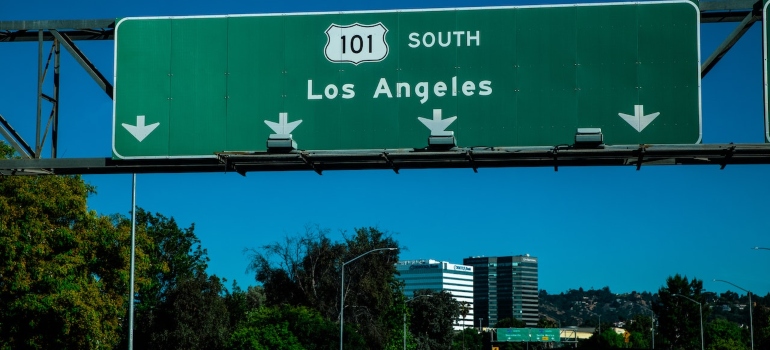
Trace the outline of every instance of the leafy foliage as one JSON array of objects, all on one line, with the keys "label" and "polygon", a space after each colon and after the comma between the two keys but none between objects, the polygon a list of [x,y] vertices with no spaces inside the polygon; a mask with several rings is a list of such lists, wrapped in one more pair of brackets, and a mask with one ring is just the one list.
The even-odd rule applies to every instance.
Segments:
[{"label": "leafy foliage", "polygon": [[171,288],[165,296],[164,302],[158,305],[156,309],[157,321],[156,326],[151,332],[152,347],[160,349],[224,349],[230,335],[228,311],[224,300],[221,296],[224,288],[219,278],[215,276],[208,276],[204,273],[199,273],[191,278],[181,280]]},{"label": "leafy foliage", "polygon": [[230,320],[229,321],[229,325],[230,329],[235,329],[238,327],[240,322],[246,320],[248,312],[255,311],[265,305],[265,297],[264,289],[260,286],[248,286],[246,290],[241,289],[236,282],[234,282],[230,292],[226,294],[224,300]]},{"label": "leafy foliage", "polygon": [[625,329],[631,333],[629,345],[634,348],[649,348],[652,341],[652,319],[650,316],[640,315],[635,315],[632,319],[627,321]]},{"label": "leafy foliage", "polygon": [[[87,211],[86,198],[94,190],[76,176],[0,176],[0,348],[109,348],[118,343],[126,283],[127,250],[123,248],[128,237],[126,231],[115,230],[109,219]],[[11,154],[3,143],[0,152],[5,156]]]},{"label": "leafy foliage", "polygon": [[[152,214],[142,209],[138,209],[136,218],[137,222],[137,249],[143,252],[143,268],[138,269],[138,292],[136,296],[136,307],[134,341],[136,347],[144,349],[216,349],[223,348],[231,330],[231,323],[224,297],[226,292],[221,280],[215,276],[208,276],[205,271],[209,259],[194,231],[194,225],[184,229],[179,227],[175,220],[158,213]],[[123,218],[120,224],[127,225],[127,219]]]},{"label": "leafy foliage", "polygon": [[[356,325],[356,332],[364,338],[368,347],[372,349],[381,349],[387,346],[395,334],[402,335],[396,325],[401,324],[401,313],[393,312],[395,302],[399,300],[398,293],[394,292],[396,251],[381,251],[361,257],[373,249],[399,246],[390,235],[375,228],[359,228],[351,235],[344,234],[344,243],[334,242],[327,237],[328,231],[315,227],[306,227],[305,233],[297,237],[287,237],[282,241],[247,251],[251,257],[250,269],[255,272],[256,280],[264,286],[267,306],[279,306],[283,305],[304,306],[317,310],[324,319],[339,322],[340,308],[340,294],[344,293],[345,309],[343,322],[347,325]],[[354,258],[355,262],[345,265],[345,284],[341,286],[341,266]]]},{"label": "leafy foliage", "polygon": [[409,305],[412,311],[412,318],[410,329],[416,339],[417,349],[444,349],[450,347],[452,342],[453,324],[460,314],[460,304],[452,296],[452,294],[446,291],[436,292],[429,290],[422,290],[414,292],[414,297]]},{"label": "leafy foliage", "polygon": [[624,336],[616,332],[611,328],[604,328],[601,333],[595,332],[592,337],[584,341],[579,341],[578,346],[579,348],[596,349],[617,349],[625,347],[625,343]]},{"label": "leafy foliage", "polygon": [[[263,307],[248,313],[248,318],[232,333],[230,348],[235,349],[306,349],[310,350],[319,349],[334,349],[338,344],[337,327],[331,322],[325,319],[315,310],[302,306],[283,305],[279,306]],[[347,343],[351,348],[367,348],[361,338],[353,336]]]},{"label": "leafy foliage", "polygon": [[[484,333],[479,333],[477,328],[470,327],[464,329],[460,332],[455,332],[453,340],[452,349],[481,349],[482,344],[483,342],[482,338]],[[501,347],[501,349],[506,349],[505,347]]]},{"label": "leafy foliage", "polygon": [[[658,317],[659,323],[658,330],[662,337],[656,338],[656,342],[660,341],[673,349],[689,350],[700,347],[700,308],[697,304],[682,297],[674,296],[673,294],[681,295],[705,304],[704,298],[702,293],[703,285],[702,281],[693,278],[690,282],[686,277],[677,275],[667,278],[665,287],[661,287],[658,292],[659,301],[653,305],[652,309]],[[704,307],[702,312],[705,320],[708,315],[708,308]]]},{"label": "leafy foliage", "polygon": [[714,350],[742,350],[750,348],[745,344],[746,334],[737,325],[722,318],[718,318],[711,322],[706,328],[705,334],[706,338],[707,349]]},{"label": "leafy foliage", "polygon": [[495,326],[495,328],[526,328],[527,326],[525,322],[521,320],[513,318],[505,318],[500,320],[499,320]]}]

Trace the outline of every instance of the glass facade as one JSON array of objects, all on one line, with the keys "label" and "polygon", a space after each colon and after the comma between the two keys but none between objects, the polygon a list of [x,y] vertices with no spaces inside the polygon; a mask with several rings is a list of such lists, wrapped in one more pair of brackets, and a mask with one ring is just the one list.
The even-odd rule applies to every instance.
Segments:
[{"label": "glass facade", "polygon": [[498,321],[507,318],[512,318],[522,320],[529,326],[535,327],[539,318],[538,307],[538,258],[525,255],[521,256],[489,257],[470,257],[463,260],[463,264],[474,268],[473,282],[474,292],[475,316],[477,323],[480,318],[484,327],[494,327]]}]

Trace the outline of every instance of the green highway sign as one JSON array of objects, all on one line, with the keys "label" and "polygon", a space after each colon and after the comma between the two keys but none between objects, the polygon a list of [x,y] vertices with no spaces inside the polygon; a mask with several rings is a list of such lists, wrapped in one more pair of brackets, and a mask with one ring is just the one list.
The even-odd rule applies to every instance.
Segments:
[{"label": "green highway sign", "polygon": [[497,328],[497,342],[530,342],[530,328]]},{"label": "green highway sign", "polygon": [[429,137],[454,136],[457,147],[522,147],[573,144],[577,128],[601,128],[605,144],[695,144],[701,141],[699,34],[699,9],[690,1],[649,2],[363,12],[184,17],[123,18],[116,23],[113,159],[208,157],[227,151],[265,151],[269,140],[305,150],[370,150],[426,148]]},{"label": "green highway sign", "polygon": [[538,342],[560,342],[560,329],[556,328],[533,328],[531,332],[531,341]]},{"label": "green highway sign", "polygon": [[497,342],[560,342],[560,328],[497,328]]}]

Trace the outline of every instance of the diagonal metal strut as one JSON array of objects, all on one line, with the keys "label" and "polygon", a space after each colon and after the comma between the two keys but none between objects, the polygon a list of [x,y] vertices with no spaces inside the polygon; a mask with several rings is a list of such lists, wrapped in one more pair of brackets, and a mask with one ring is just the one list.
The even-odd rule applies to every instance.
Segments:
[{"label": "diagonal metal strut", "polygon": [[759,1],[754,4],[753,10],[747,14],[734,30],[730,34],[715,50],[706,60],[701,67],[701,78],[703,78],[737,42],[748,30],[752,25],[755,22],[761,18],[761,1]]},{"label": "diagonal metal strut", "polygon": [[35,153],[32,149],[11,126],[5,118],[0,115],[0,132],[4,137],[11,145],[22,157],[26,159],[30,159],[35,157]]},{"label": "diagonal metal strut", "polygon": [[98,70],[78,48],[70,38],[65,34],[61,33],[53,29],[49,31],[73,57],[105,92],[112,100],[113,96],[113,86]]}]

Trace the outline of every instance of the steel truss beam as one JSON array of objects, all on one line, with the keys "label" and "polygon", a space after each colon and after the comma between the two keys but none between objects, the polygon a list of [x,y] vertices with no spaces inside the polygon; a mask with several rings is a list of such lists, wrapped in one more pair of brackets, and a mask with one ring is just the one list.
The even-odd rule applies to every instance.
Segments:
[{"label": "steel truss beam", "polygon": [[747,15],[753,11],[756,0],[703,0],[705,1],[700,1],[699,6],[701,17],[701,23],[734,22],[741,22]]},{"label": "steel truss beam", "polygon": [[43,173],[64,175],[79,174],[177,173],[188,172],[236,172],[242,175],[255,171],[314,171],[320,174],[329,170],[366,170],[373,169],[390,170],[436,168],[464,168],[471,169],[505,167],[548,167],[583,166],[633,166],[639,169],[644,165],[714,165],[724,169],[726,165],[749,164],[770,164],[770,144],[721,144],[717,145],[663,145],[607,146],[603,148],[583,149],[569,146],[518,148],[459,148],[446,151],[435,151],[419,149],[370,150],[350,151],[299,151],[288,153],[269,153],[265,152],[243,153],[221,153],[214,158],[127,160],[115,160],[108,158],[26,159],[0,160],[0,175],[35,175]]},{"label": "steel truss beam", "polygon": [[96,20],[83,20],[15,21],[0,21],[0,42],[13,42],[38,41],[38,31],[41,31],[43,35],[43,41],[52,41],[56,38],[50,30],[53,29],[68,36],[71,40],[112,40],[114,36],[115,19],[98,19]]}]

